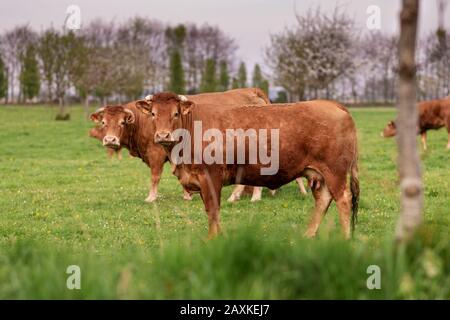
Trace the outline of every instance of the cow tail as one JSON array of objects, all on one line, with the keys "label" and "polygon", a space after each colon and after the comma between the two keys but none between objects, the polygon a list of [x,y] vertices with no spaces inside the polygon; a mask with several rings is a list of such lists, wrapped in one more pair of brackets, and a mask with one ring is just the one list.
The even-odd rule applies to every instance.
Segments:
[{"label": "cow tail", "polygon": [[356,147],[353,161],[351,166],[350,179],[350,188],[352,196],[352,210],[351,225],[352,233],[354,232],[356,223],[357,223],[358,208],[359,204],[359,199],[360,191],[358,175],[358,152]]}]

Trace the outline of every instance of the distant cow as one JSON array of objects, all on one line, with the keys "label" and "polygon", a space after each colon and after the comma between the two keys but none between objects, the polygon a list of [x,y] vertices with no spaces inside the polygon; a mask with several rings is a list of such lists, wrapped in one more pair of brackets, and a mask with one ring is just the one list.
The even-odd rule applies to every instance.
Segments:
[{"label": "distant cow", "polygon": [[[98,140],[103,141],[104,136],[106,135],[106,131],[104,128],[100,127],[95,127],[89,130],[89,136]],[[117,148],[118,149],[107,148],[107,152],[108,156],[110,159],[116,154],[118,159],[121,160],[122,158],[121,151],[121,147]]]},{"label": "distant cow", "polygon": [[[271,189],[276,189],[299,177],[306,177],[315,199],[315,208],[312,214],[312,220],[307,229],[305,236],[314,236],[332,200],[336,201],[343,232],[346,237],[350,237],[350,231],[356,220],[359,195],[359,188],[357,162],[357,141],[355,124],[348,111],[336,102],[326,101],[312,101],[281,105],[271,105],[263,107],[247,106],[224,110],[213,108],[207,104],[197,104],[183,96],[179,96],[173,93],[160,93],[153,96],[150,101],[140,100],[135,105],[148,115],[155,127],[154,140],[164,146],[166,153],[172,157],[174,152],[182,147],[182,159],[171,159],[178,162],[174,173],[185,188],[192,192],[200,192],[209,221],[208,237],[214,237],[220,230],[220,207],[222,186],[236,183],[248,185],[265,186]],[[267,149],[278,164],[278,170],[269,174],[262,174],[263,170],[271,170],[259,155],[258,159],[250,160],[250,150],[245,151],[245,162],[211,162],[202,158],[207,150],[211,151],[211,145],[204,141],[198,141],[195,137],[198,133],[198,125],[202,129],[203,136],[218,132],[227,138],[215,140],[214,145],[218,148],[217,155],[219,159],[235,160],[239,151],[237,138],[232,135],[229,142],[230,132],[241,130],[260,134],[255,137],[251,134],[252,140],[256,139],[261,152],[262,132],[271,129],[270,138],[266,132]],[[278,145],[278,153],[272,150]],[[249,146],[250,137],[244,145]]]},{"label": "distant cow", "polygon": [[[154,126],[151,120],[144,116],[135,108],[135,101],[122,106],[109,106],[101,108],[91,115],[91,120],[101,124],[106,133],[103,139],[103,145],[110,148],[118,148],[123,146],[129,150],[131,155],[142,159],[151,168],[151,182],[150,191],[146,201],[151,202],[157,198],[157,190],[164,164],[168,159],[162,147],[154,142]],[[226,91],[227,92],[207,93],[189,96],[190,99],[199,103],[216,103],[225,108],[229,105],[244,104],[251,104],[262,105],[270,102],[262,90],[255,88],[246,88]],[[190,199],[191,195],[186,191],[183,198]],[[261,194],[258,188],[255,192]]]},{"label": "distant cow", "polygon": [[[427,149],[426,140],[426,132],[431,129],[439,129],[445,126],[447,128],[448,136],[448,140],[447,149],[450,149],[450,98],[447,99],[433,100],[421,102],[417,106],[419,114],[418,134],[421,134],[421,139],[424,151]],[[389,121],[382,133],[382,137],[391,137],[396,135],[396,125],[395,121]]]}]

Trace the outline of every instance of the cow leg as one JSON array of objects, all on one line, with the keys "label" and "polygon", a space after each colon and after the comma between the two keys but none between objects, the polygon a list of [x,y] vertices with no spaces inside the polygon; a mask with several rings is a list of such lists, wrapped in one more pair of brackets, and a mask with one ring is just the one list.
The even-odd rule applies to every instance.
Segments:
[{"label": "cow leg", "polygon": [[122,160],[122,156],[121,149],[116,150],[115,152],[117,156],[118,160]]},{"label": "cow leg", "polygon": [[150,190],[148,195],[145,201],[150,203],[156,200],[158,193],[158,187],[162,173],[163,169],[163,165],[159,166],[152,166],[151,169],[151,177]]},{"label": "cow leg", "polygon": [[426,132],[422,132],[424,133],[421,133],[421,140],[424,152],[425,151],[427,150],[426,139],[427,141],[427,136]]},{"label": "cow leg", "polygon": [[114,150],[110,148],[107,148],[107,154],[109,159],[112,159],[114,154]]},{"label": "cow leg", "polygon": [[301,193],[303,194],[307,194],[307,192],[305,188],[301,177],[297,178],[296,181],[297,183]]},{"label": "cow leg", "polygon": [[270,189],[269,190],[269,191],[272,197],[273,196],[275,195],[277,190],[275,188],[274,190]]},{"label": "cow leg", "polygon": [[332,196],[326,184],[322,182],[317,188],[311,188],[315,201],[315,206],[313,210],[312,215],[311,221],[304,235],[305,236],[310,238],[315,236],[322,220],[325,215],[330,204],[332,199]]},{"label": "cow leg", "polygon": [[446,147],[448,149],[450,149],[450,108],[448,114],[446,121],[446,128],[448,132],[448,143]]},{"label": "cow leg", "polygon": [[184,191],[183,198],[185,200],[191,201],[192,199],[192,195],[189,191],[184,188],[183,189],[183,193]]},{"label": "cow leg", "polygon": [[245,188],[245,185],[237,185],[234,189],[231,195],[230,196],[227,200],[229,202],[234,202],[240,199],[241,196]]},{"label": "cow leg", "polygon": [[344,236],[346,239],[350,238],[351,224],[350,226],[351,214],[352,205],[351,202],[351,193],[348,187],[346,187],[346,189],[341,197],[337,199],[336,200],[337,209],[338,209],[340,223],[344,234]]},{"label": "cow leg", "polygon": [[200,194],[204,204],[206,212],[208,216],[208,238],[211,239],[215,237],[220,231],[220,201],[221,197],[222,181],[220,175],[210,175],[207,170],[205,173],[199,176],[200,190]]},{"label": "cow leg", "polygon": [[262,187],[254,187],[252,196],[251,201],[251,202],[255,202],[261,200],[262,194]]}]

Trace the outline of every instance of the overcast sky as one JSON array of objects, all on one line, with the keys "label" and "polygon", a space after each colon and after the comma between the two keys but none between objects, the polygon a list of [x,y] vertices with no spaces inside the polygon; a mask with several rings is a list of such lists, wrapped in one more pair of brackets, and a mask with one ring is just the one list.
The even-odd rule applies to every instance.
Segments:
[{"label": "overcast sky", "polygon": [[[2,32],[17,25],[27,23],[38,31],[51,25],[62,26],[66,15],[66,8],[72,4],[78,5],[81,10],[82,23],[86,24],[93,19],[98,17],[108,20],[123,21],[137,15],[161,20],[162,22],[177,23],[191,21],[199,24],[206,23],[217,25],[236,40],[239,47],[237,55],[251,66],[256,62],[264,64],[262,54],[263,48],[269,43],[269,35],[295,23],[294,9],[300,14],[309,8],[319,6],[325,10],[332,10],[337,5],[346,9],[349,14],[353,17],[361,31],[367,32],[366,23],[368,16],[366,12],[369,5],[378,5],[381,10],[381,30],[391,33],[398,31],[398,16],[401,0],[323,0],[319,1],[307,0],[155,0],[30,0],[0,0],[0,31]],[[423,0],[421,5],[420,24],[420,33],[425,34],[437,28],[437,9],[436,0]],[[450,4],[446,11],[447,23],[446,28],[450,27]]]}]

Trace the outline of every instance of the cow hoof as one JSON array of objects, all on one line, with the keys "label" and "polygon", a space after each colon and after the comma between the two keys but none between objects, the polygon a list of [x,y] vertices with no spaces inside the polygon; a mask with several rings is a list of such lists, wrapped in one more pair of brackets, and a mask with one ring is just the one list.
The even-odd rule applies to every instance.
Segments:
[{"label": "cow hoof", "polygon": [[313,231],[311,231],[307,230],[304,234],[304,237],[309,238],[314,238],[316,235],[317,234]]},{"label": "cow hoof", "polygon": [[157,196],[155,195],[149,195],[145,200],[145,202],[150,203],[154,202],[157,198]]},{"label": "cow hoof", "polygon": [[261,197],[259,197],[253,198],[252,196],[251,201],[252,202],[256,202],[261,200]]},{"label": "cow hoof", "polygon": [[269,190],[269,191],[272,197],[273,196],[276,194],[276,190]]},{"label": "cow hoof", "polygon": [[230,196],[227,200],[228,202],[233,203],[237,201],[238,199],[232,196]]}]

